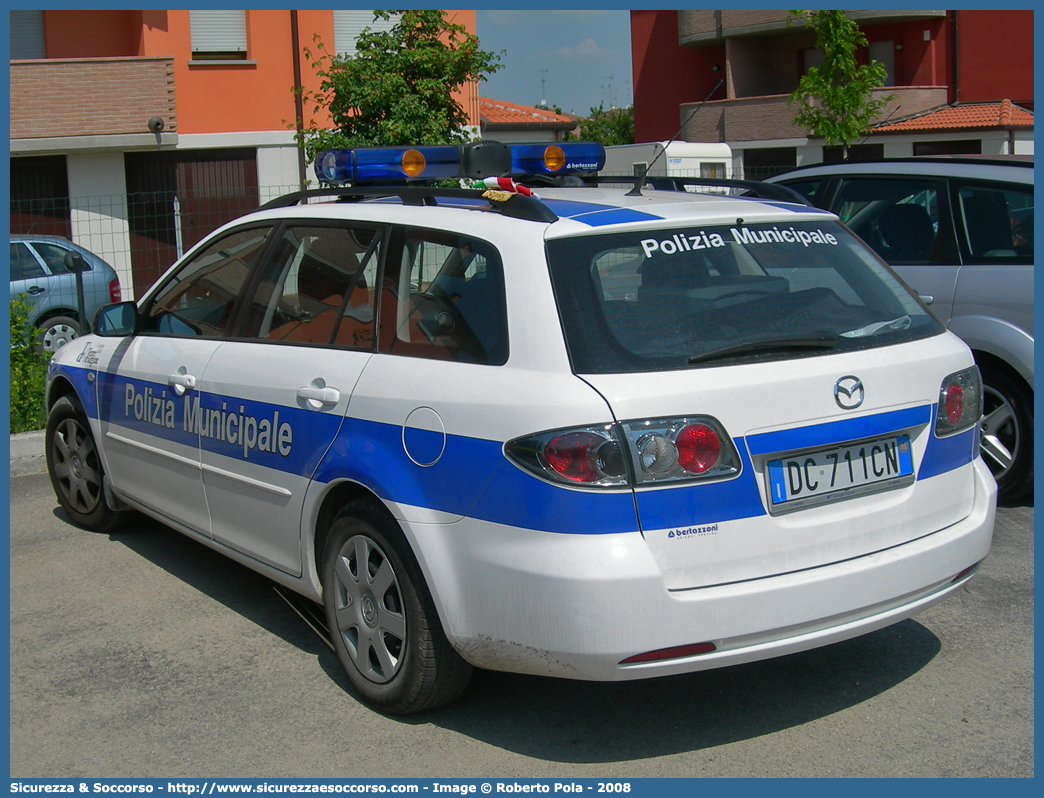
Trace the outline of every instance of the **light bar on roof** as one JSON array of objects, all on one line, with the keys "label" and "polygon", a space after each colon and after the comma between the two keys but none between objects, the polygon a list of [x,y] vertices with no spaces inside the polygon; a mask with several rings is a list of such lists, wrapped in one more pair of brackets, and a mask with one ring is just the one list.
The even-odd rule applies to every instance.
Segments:
[{"label": "light bar on roof", "polygon": [[322,184],[400,183],[410,180],[423,180],[534,175],[554,176],[597,171],[604,167],[605,153],[601,144],[589,142],[569,142],[554,144],[506,145],[491,141],[478,141],[462,145],[359,148],[330,150],[318,152],[314,161],[315,175]]}]

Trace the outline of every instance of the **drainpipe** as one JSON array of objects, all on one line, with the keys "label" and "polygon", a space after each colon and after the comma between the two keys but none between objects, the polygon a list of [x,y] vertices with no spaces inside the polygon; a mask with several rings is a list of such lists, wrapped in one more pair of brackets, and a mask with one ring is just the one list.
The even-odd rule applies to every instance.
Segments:
[{"label": "drainpipe", "polygon": [[291,10],[291,32],[293,52],[293,69],[298,158],[299,180],[301,190],[305,190],[307,186],[306,181],[306,163],[303,136],[304,131],[303,120],[303,107],[299,36],[298,21],[298,15],[296,10]]},{"label": "drainpipe", "polygon": [[952,51],[954,94],[954,105],[960,105],[959,60],[959,23],[958,21],[959,11],[955,10],[951,13],[953,14],[951,30],[952,30]]}]

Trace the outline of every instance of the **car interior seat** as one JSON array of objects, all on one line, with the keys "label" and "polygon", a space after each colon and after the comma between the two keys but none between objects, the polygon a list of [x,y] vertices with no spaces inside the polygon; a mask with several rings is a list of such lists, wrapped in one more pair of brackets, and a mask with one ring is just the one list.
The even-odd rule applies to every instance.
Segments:
[{"label": "car interior seat", "polygon": [[878,219],[878,230],[889,251],[889,260],[908,262],[930,261],[936,234],[927,210],[923,206],[916,204],[904,203],[890,206],[881,213]]}]

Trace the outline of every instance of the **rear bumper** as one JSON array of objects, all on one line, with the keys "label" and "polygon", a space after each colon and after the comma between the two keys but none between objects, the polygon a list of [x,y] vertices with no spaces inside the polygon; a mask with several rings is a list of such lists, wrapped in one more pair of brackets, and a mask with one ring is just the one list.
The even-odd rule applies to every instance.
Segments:
[{"label": "rear bumper", "polygon": [[[914,541],[854,559],[777,576],[689,590],[669,591],[640,533],[593,535],[536,532],[465,519],[452,525],[406,524],[450,639],[465,659],[483,668],[592,680],[627,680],[696,671],[763,659],[821,646],[873,631],[911,616],[958,590],[978,569],[957,576],[987,556],[993,534],[997,485],[979,458],[973,464],[974,501],[970,515],[955,525],[926,533]],[[708,654],[623,666],[619,662],[640,653],[712,641],[717,649]]]}]

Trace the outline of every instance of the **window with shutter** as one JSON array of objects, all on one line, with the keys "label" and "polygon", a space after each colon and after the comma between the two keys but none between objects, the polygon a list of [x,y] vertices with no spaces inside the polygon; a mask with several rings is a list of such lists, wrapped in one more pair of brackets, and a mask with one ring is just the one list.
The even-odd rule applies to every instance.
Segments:
[{"label": "window with shutter", "polygon": [[355,45],[358,35],[367,27],[377,31],[389,31],[398,21],[398,15],[392,15],[390,20],[374,19],[374,10],[334,10],[334,39],[335,51],[339,54],[355,55],[356,50]]},{"label": "window with shutter", "polygon": [[247,58],[246,12],[242,10],[190,10],[190,18],[192,59],[197,60],[240,60]]}]

